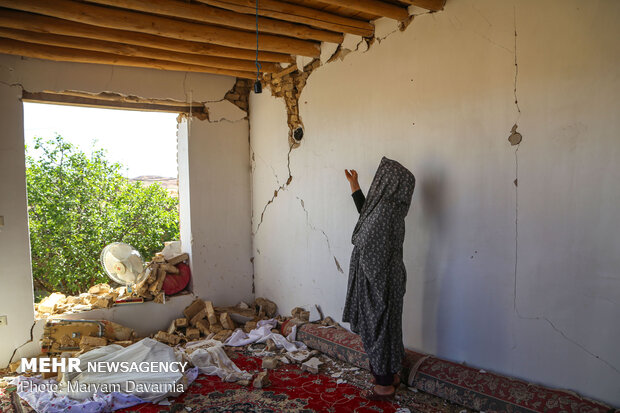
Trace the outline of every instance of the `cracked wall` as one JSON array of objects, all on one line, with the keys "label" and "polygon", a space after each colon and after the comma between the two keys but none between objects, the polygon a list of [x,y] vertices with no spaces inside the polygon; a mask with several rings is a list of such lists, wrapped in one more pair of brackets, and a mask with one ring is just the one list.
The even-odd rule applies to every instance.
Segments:
[{"label": "cracked wall", "polygon": [[[351,39],[351,53],[337,52],[331,62],[315,69],[297,100],[305,131],[304,142],[290,153],[288,143],[289,121],[286,103],[267,94],[250,96],[255,292],[273,298],[284,312],[302,304],[320,304],[326,315],[341,318],[351,249],[350,236],[357,216],[342,169],[356,168],[366,192],[382,154],[400,161],[416,174],[418,184],[409,216],[404,254],[408,277],[404,314],[404,339],[407,346],[456,361],[555,387],[567,388],[620,406],[620,356],[614,344],[619,341],[620,293],[619,263],[620,223],[615,213],[620,202],[620,144],[617,139],[620,83],[616,75],[620,57],[615,44],[620,5],[607,1],[590,8],[584,1],[559,2],[464,0],[449,2],[443,12],[416,16],[404,32],[385,24],[370,47]],[[284,185],[275,198],[273,189]]]},{"label": "cracked wall", "polygon": [[[91,95],[153,101],[202,102],[210,117],[201,116],[183,117],[178,127],[180,181],[181,229],[184,247],[191,255],[193,290],[196,295],[223,305],[233,305],[240,301],[253,299],[250,226],[249,125],[243,104],[248,98],[243,96],[243,86],[230,77],[201,74],[84,64],[55,62],[0,55],[0,104],[3,128],[0,134],[0,188],[5,196],[0,196],[0,212],[5,224],[0,230],[0,281],[4,287],[0,292],[0,315],[8,315],[8,325],[0,328],[0,367],[4,367],[13,354],[17,357],[37,355],[40,349],[36,335],[40,333],[40,323],[35,327],[31,341],[31,329],[34,319],[33,296],[26,206],[25,161],[23,128],[22,89],[31,92],[55,92],[76,91]],[[173,297],[165,306],[149,303],[140,306],[88,312],[66,316],[71,318],[108,319],[136,328],[140,334],[148,334],[167,326],[192,299],[191,295]]]}]

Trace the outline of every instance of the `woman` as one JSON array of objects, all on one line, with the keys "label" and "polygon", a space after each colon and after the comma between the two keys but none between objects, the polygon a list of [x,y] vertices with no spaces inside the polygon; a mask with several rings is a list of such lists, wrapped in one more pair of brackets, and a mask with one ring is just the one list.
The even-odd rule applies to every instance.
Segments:
[{"label": "woman", "polygon": [[408,212],[415,185],[415,178],[412,173],[396,161],[383,157],[378,168],[366,198],[360,189],[355,170],[345,170],[345,174],[350,184],[354,201],[360,215],[352,236],[353,249],[350,266],[347,294],[342,321],[349,322],[352,331],[359,334],[369,358],[370,365],[376,385],[364,396],[375,401],[392,398],[400,382],[398,373],[401,369],[404,355],[404,348],[402,340],[402,312],[406,281],[406,272],[403,260],[403,246],[405,231],[404,219]]}]

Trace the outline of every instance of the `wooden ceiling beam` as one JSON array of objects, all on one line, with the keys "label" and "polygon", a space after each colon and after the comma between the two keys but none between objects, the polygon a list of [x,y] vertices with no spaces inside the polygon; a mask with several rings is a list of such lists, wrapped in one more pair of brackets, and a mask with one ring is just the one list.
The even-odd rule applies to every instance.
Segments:
[{"label": "wooden ceiling beam", "polygon": [[[184,53],[224,57],[255,61],[255,51],[247,49],[232,48],[213,44],[179,40],[153,35],[99,27],[45,16],[0,8],[0,27],[25,30],[31,32],[55,34],[107,41],[155,48]],[[288,54],[260,51],[258,59],[262,62],[294,63],[294,59]]]},{"label": "wooden ceiling beam", "polygon": [[323,3],[342,7],[362,12],[390,18],[400,21],[404,20],[410,16],[406,8],[377,0],[319,0]]},{"label": "wooden ceiling beam", "polygon": [[[276,0],[259,0],[259,15],[308,25],[342,33],[348,33],[368,37],[374,35],[374,26],[366,21],[358,20],[291,3],[288,3]],[[209,5],[247,14],[255,14],[255,8],[256,4],[254,0],[198,0],[198,1]]]},{"label": "wooden ceiling beam", "polygon": [[445,0],[400,0],[400,1],[419,7],[429,10],[434,11],[438,11],[443,9],[445,4]]},{"label": "wooden ceiling beam", "polygon": [[[131,11],[119,10],[77,2],[70,0],[0,0],[0,6],[12,9],[41,14],[96,26],[150,34],[184,40],[213,43],[224,46],[248,49],[256,49],[256,35],[250,32],[235,30],[222,27],[188,22]],[[261,50],[311,57],[318,57],[320,53],[319,45],[315,42],[288,37],[263,34],[260,38],[259,46]]]},{"label": "wooden ceiling beam", "polygon": [[[68,36],[51,34],[44,34],[0,27],[0,37],[10,39],[42,45],[46,45],[101,52],[124,56],[138,57],[189,64],[226,69],[249,71],[255,71],[255,63],[251,61],[238,59],[174,52],[154,48],[130,45],[119,43]],[[275,72],[281,70],[280,66],[274,63],[262,62],[261,66],[262,72]]]},{"label": "wooden ceiling beam", "polygon": [[0,53],[51,60],[58,61],[125,66],[177,71],[207,73],[218,74],[250,79],[255,78],[256,74],[251,72],[194,65],[182,63],[152,59],[115,55],[108,53],[44,45],[40,45],[8,39],[0,38]]},{"label": "wooden ceiling beam", "polygon": [[[252,31],[256,31],[256,21],[253,16],[213,7],[207,5],[170,0],[87,0],[89,2],[171,17],[175,17],[208,23],[238,28]],[[304,39],[339,43],[343,42],[343,35],[337,32],[321,30],[298,24],[266,18],[259,19],[259,32],[269,33]]]}]

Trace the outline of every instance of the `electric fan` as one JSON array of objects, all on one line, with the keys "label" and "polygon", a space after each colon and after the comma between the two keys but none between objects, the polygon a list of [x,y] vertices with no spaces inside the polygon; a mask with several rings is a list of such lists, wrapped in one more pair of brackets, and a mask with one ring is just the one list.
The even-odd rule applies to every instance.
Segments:
[{"label": "electric fan", "polygon": [[125,243],[119,242],[115,242],[108,245],[102,250],[100,258],[101,263],[108,276],[114,281],[122,285],[129,286],[140,283],[147,275],[144,269],[144,262],[139,252],[133,247]]}]

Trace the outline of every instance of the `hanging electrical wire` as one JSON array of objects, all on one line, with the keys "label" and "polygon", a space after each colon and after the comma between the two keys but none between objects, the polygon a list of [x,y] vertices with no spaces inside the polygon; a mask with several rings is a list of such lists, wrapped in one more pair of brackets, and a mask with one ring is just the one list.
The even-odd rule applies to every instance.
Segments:
[{"label": "hanging electrical wire", "polygon": [[259,0],[256,0],[256,11],[255,15],[256,21],[256,53],[255,64],[257,69],[256,80],[254,84],[254,93],[262,93],[262,85],[260,81],[260,75],[261,65],[258,60],[259,48],[259,29],[258,22],[259,4]]}]

